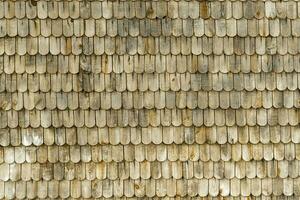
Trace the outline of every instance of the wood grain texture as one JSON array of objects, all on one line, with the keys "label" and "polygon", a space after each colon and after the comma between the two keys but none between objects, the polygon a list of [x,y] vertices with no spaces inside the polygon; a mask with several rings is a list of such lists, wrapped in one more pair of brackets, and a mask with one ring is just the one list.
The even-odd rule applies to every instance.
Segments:
[{"label": "wood grain texture", "polygon": [[300,26],[300,4],[298,0],[264,0],[258,1],[230,0],[202,1],[190,0],[118,0],[67,0],[29,0],[0,0],[0,199],[217,199],[295,200],[300,198]]}]

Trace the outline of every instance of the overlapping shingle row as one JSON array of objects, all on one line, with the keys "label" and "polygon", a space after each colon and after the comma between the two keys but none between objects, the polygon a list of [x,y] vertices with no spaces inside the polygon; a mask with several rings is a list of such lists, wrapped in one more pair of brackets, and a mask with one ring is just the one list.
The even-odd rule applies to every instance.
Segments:
[{"label": "overlapping shingle row", "polygon": [[300,3],[296,1],[232,1],[228,0],[220,1],[171,0],[167,1],[114,1],[108,0],[86,1],[75,0],[65,1],[6,1],[0,1],[0,199],[158,199],[220,199],[295,200],[300,198],[300,61]]}]

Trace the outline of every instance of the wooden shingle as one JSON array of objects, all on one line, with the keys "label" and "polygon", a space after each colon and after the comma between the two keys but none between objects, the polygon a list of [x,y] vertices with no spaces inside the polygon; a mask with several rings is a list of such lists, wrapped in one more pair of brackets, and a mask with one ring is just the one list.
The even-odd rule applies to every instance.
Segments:
[{"label": "wooden shingle", "polygon": [[58,198],[91,199],[97,198],[132,199],[139,198],[188,199],[192,198],[209,199],[223,198],[228,199],[298,199],[300,195],[299,180],[300,139],[299,134],[299,48],[300,23],[298,1],[196,1],[192,0],[141,1],[83,0],[56,1],[52,0],[34,1],[0,1],[0,198],[11,199]]}]

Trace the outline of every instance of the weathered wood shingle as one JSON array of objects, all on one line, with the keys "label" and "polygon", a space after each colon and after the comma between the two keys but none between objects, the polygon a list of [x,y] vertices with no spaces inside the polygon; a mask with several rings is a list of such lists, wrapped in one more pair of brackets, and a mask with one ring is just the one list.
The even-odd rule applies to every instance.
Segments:
[{"label": "weathered wood shingle", "polygon": [[0,199],[94,199],[98,198],[125,199],[147,198],[161,199],[300,199],[300,63],[300,16],[298,0],[280,1],[276,0],[250,1],[235,0],[213,1],[180,0],[148,1],[141,0],[125,1],[100,0],[92,1],[70,0],[13,1],[1,0],[0,5]]}]

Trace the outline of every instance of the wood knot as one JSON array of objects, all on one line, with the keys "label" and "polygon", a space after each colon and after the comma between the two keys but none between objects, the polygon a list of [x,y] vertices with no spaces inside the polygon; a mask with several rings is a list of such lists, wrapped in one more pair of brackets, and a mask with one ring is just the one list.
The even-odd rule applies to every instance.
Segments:
[{"label": "wood knot", "polygon": [[147,17],[151,16],[154,12],[153,8],[151,7],[147,9],[146,14]]},{"label": "wood knot", "polygon": [[138,184],[134,184],[135,189],[138,189],[136,190],[140,189],[140,185]]}]

